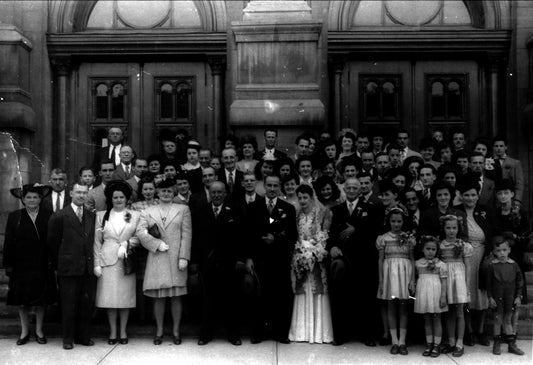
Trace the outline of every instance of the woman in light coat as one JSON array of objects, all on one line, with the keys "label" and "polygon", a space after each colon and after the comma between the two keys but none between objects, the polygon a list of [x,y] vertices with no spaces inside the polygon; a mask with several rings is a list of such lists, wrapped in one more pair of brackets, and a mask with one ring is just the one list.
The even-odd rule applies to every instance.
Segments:
[{"label": "woman in light coat", "polygon": [[[187,294],[187,268],[190,257],[192,232],[190,211],[188,205],[172,203],[175,193],[174,180],[168,178],[157,185],[157,191],[161,204],[146,208],[142,214],[137,231],[141,244],[149,251],[143,285],[143,294],[154,299],[154,314],[156,321],[156,334],[154,338],[154,345],[161,345],[163,336],[163,323],[166,298],[171,297],[171,308],[173,320],[173,342],[177,345],[181,344],[181,339],[179,331],[182,309],[181,296]],[[155,233],[150,234],[149,229],[155,226],[159,230],[160,237]]]},{"label": "woman in light coat", "polygon": [[[107,210],[98,212],[95,227],[94,262],[94,273],[97,278],[96,304],[98,308],[107,308],[110,331],[108,342],[111,346],[117,343],[128,344],[128,339],[126,330],[130,309],[136,307],[136,277],[134,273],[126,274],[124,260],[127,256],[128,247],[138,246],[139,242],[135,234],[139,220],[140,214],[125,207],[132,193],[131,187],[123,181],[114,181],[107,184],[105,191]],[[117,314],[120,318],[120,336],[117,340]]]}]

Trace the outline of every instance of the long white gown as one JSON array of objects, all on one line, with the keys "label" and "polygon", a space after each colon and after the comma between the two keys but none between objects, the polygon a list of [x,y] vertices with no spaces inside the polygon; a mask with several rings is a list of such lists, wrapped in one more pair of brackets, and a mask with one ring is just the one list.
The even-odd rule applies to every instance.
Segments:
[{"label": "long white gown", "polygon": [[[300,211],[297,217],[298,231],[298,241],[292,263],[291,273],[293,288],[295,292],[293,311],[289,336],[290,341],[316,343],[329,343],[333,341],[333,331],[329,298],[327,284],[327,274],[326,267],[323,261],[327,254],[325,250],[327,232],[331,223],[331,211],[321,206],[315,206],[308,215]],[[311,258],[306,262],[313,262],[311,271],[305,271],[298,263],[298,258],[306,257]]]}]

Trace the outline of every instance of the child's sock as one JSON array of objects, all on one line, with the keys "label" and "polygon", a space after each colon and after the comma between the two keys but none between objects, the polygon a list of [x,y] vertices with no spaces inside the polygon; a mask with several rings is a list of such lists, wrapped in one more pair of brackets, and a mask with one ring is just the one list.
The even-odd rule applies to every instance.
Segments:
[{"label": "child's sock", "polygon": [[426,343],[430,344],[433,343],[433,336],[429,335],[426,335]]},{"label": "child's sock", "polygon": [[456,341],[455,337],[449,337],[449,344],[452,348],[453,347],[456,345]]},{"label": "child's sock", "polygon": [[398,344],[397,330],[395,329],[390,329],[391,338],[393,346],[394,345],[398,345],[399,343]]},{"label": "child's sock", "polygon": [[461,348],[463,348],[464,347],[463,342],[463,340],[461,339],[457,339],[456,346],[456,347]]},{"label": "child's sock", "polygon": [[435,336],[434,339],[434,344],[436,345],[440,345],[442,338],[437,336]]},{"label": "child's sock", "polygon": [[405,345],[405,342],[407,329],[403,328],[400,328],[399,331],[400,334],[399,339],[399,344],[401,345]]}]

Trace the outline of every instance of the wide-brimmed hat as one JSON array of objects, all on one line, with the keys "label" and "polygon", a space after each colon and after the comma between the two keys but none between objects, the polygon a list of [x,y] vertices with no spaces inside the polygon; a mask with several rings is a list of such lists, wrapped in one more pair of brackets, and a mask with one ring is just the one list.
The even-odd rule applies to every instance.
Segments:
[{"label": "wide-brimmed hat", "polygon": [[30,192],[34,192],[38,194],[42,198],[43,198],[51,194],[53,190],[51,186],[47,185],[44,185],[37,183],[33,184],[26,184],[21,187],[17,188],[10,189],[10,193],[15,197],[22,200],[25,195]]},{"label": "wide-brimmed hat", "polygon": [[107,182],[105,187],[104,194],[108,202],[111,202],[113,194],[115,191],[119,191],[123,192],[127,200],[129,200],[132,194],[132,189],[130,185],[124,181],[122,180],[113,180],[109,182]]},{"label": "wide-brimmed hat", "polygon": [[175,186],[175,181],[173,178],[169,178],[167,177],[159,182],[156,186],[157,189],[164,188],[170,188]]}]

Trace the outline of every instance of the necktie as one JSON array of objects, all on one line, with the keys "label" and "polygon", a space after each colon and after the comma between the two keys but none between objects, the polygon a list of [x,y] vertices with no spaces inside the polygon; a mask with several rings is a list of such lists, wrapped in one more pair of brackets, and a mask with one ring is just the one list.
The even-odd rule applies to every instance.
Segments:
[{"label": "necktie", "polygon": [[54,212],[56,212],[60,210],[60,195],[62,194],[58,193],[57,192],[57,197],[56,199]]},{"label": "necktie", "polygon": [[273,200],[271,199],[269,199],[268,208],[269,214],[271,215],[274,208]]},{"label": "necktie", "polygon": [[348,207],[350,215],[353,213],[354,208],[354,204],[353,202],[349,202],[348,205]]},{"label": "necktie", "polygon": [[247,203],[249,204],[253,202],[253,198],[251,196],[247,196]]},{"label": "necktie", "polygon": [[111,154],[110,154],[109,158],[115,165],[116,161],[115,156],[115,152],[116,146],[113,145],[112,149],[111,150]]},{"label": "necktie", "polygon": [[83,215],[81,206],[78,206],[76,215],[77,215],[78,218],[81,224],[83,216]]},{"label": "necktie", "polygon": [[423,193],[425,198],[428,199],[429,199],[430,195],[429,197],[429,190],[428,188],[424,188],[424,192]]},{"label": "necktie", "polygon": [[233,188],[234,181],[233,177],[233,173],[231,172],[229,172],[228,177],[228,187],[230,192],[232,192]]},{"label": "necktie", "polygon": [[128,165],[126,165],[126,175],[129,176],[130,172],[130,166]]},{"label": "necktie", "polygon": [[214,213],[215,219],[218,218],[219,211],[219,207],[214,207]]},{"label": "necktie", "polygon": [[412,220],[414,230],[415,229],[418,227],[418,219],[416,215],[413,215]]}]

